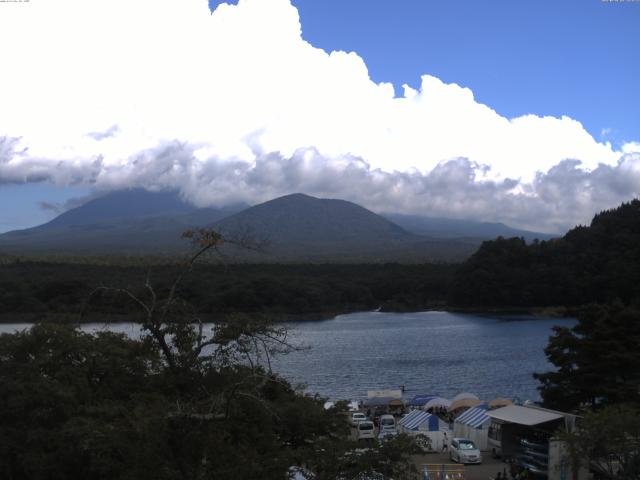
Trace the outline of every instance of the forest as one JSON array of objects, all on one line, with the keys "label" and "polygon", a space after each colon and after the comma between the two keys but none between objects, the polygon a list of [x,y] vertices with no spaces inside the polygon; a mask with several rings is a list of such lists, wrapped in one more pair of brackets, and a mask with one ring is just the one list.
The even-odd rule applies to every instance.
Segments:
[{"label": "forest", "polygon": [[[325,318],[338,313],[379,308],[397,311],[441,308],[446,301],[455,266],[443,264],[412,265],[390,264],[346,265],[318,264],[275,264],[261,265],[239,264],[224,265],[208,262],[195,265],[180,287],[181,298],[203,317],[213,318],[230,313],[246,313],[270,315],[275,319]],[[129,266],[92,263],[58,263],[12,259],[0,267],[0,320],[10,322],[19,319],[27,321],[107,321],[119,319],[138,311],[131,299],[109,292],[93,296],[89,304],[86,300],[93,289],[104,286],[124,288],[140,291],[148,280],[161,293],[166,291],[182,267],[180,263],[148,264]]]},{"label": "forest", "polygon": [[481,307],[579,306],[594,303],[604,304],[618,301],[627,304],[640,302],[640,200],[634,200],[614,209],[602,212],[596,215],[589,226],[579,226],[569,231],[564,237],[547,241],[535,241],[528,244],[521,238],[499,238],[493,241],[484,242],[477,252],[457,269],[449,294],[451,304],[460,306]]}]

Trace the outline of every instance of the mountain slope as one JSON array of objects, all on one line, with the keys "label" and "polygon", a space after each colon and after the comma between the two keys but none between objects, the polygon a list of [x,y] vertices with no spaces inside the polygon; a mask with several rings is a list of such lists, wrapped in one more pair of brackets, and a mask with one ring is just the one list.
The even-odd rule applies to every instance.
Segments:
[{"label": "mountain slope", "polygon": [[477,245],[471,246],[466,242],[446,242],[412,234],[387,219],[351,202],[333,199],[320,199],[302,194],[292,194],[269,201],[242,211],[213,224],[213,228],[230,237],[248,232],[255,238],[268,241],[267,254],[282,259],[316,261],[398,261],[450,260],[463,258],[471,253]]},{"label": "mountain slope", "polygon": [[391,213],[384,213],[383,216],[411,233],[438,238],[474,238],[486,240],[496,238],[500,236],[507,238],[514,237],[521,237],[528,241],[532,241],[535,239],[546,240],[559,236],[555,235],[529,231],[512,228],[502,223],[495,223],[434,217],[429,217]]},{"label": "mountain slope", "polygon": [[[499,227],[480,224],[473,226],[455,220],[437,219],[437,228],[426,229],[423,217],[397,216],[411,231],[356,204],[342,200],[320,199],[302,194],[286,195],[249,208],[234,206],[222,208],[197,208],[184,202],[176,193],[128,190],[112,192],[62,214],[48,223],[32,228],[0,235],[0,252],[16,253],[117,254],[172,254],[185,251],[189,246],[180,237],[184,230],[201,227],[215,228],[230,237],[249,236],[269,242],[264,254],[252,254],[227,247],[225,253],[254,261],[375,262],[389,262],[460,261],[472,254],[486,237],[477,233],[481,228],[490,229]],[[502,226],[504,235],[520,233]]]},{"label": "mountain slope", "polygon": [[134,254],[166,252],[170,253],[186,248],[186,243],[180,237],[182,232],[187,229],[212,223],[239,210],[242,206],[228,207],[220,209],[208,208],[197,208],[182,201],[176,193],[166,192],[150,192],[143,190],[128,190],[112,192],[64,213],[47,223],[28,229],[10,232],[0,235],[0,250],[12,252],[72,253],[130,253]]},{"label": "mountain slope", "polygon": [[376,241],[376,239],[391,241],[413,238],[413,236],[400,227],[380,216],[353,203],[341,200],[319,199],[302,194],[292,194],[269,201],[247,209],[217,222],[214,226],[227,233],[250,225],[257,233],[265,236],[273,241],[290,243],[298,241],[308,243],[347,242]]},{"label": "mountain slope", "polygon": [[159,216],[176,216],[193,213],[198,209],[181,200],[174,192],[150,192],[140,189],[128,190],[113,192],[85,203],[81,208],[75,208],[63,213],[49,222],[35,228],[40,229],[47,229],[77,225],[90,225],[100,223],[116,223],[120,221],[128,221],[141,218]]}]

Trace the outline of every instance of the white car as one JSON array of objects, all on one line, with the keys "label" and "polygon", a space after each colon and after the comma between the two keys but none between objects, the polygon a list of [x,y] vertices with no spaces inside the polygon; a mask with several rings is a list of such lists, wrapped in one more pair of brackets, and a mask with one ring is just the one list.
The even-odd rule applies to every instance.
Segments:
[{"label": "white car", "polygon": [[353,412],[351,416],[350,422],[353,426],[357,426],[360,422],[368,420],[367,416],[363,413],[359,412]]},{"label": "white car", "polygon": [[379,423],[379,427],[381,431],[384,430],[395,430],[396,428],[396,423],[395,419],[393,415],[387,414],[380,416]]},{"label": "white car", "polygon": [[482,456],[479,450],[471,440],[463,438],[452,438],[449,448],[450,452],[450,459],[458,463],[468,464],[473,463],[479,464],[482,463]]}]

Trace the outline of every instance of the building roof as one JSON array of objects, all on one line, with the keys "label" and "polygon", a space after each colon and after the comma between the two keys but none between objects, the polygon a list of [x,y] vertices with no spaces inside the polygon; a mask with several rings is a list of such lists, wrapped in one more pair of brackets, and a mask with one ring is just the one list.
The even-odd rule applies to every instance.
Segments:
[{"label": "building roof", "polygon": [[489,417],[506,422],[529,426],[536,425],[563,418],[565,416],[561,413],[552,411],[524,406],[510,405],[486,413]]},{"label": "building roof", "polygon": [[486,409],[477,407],[475,408],[471,408],[463,413],[455,419],[455,423],[459,423],[465,425],[471,426],[473,428],[479,428],[491,419],[487,414]]}]

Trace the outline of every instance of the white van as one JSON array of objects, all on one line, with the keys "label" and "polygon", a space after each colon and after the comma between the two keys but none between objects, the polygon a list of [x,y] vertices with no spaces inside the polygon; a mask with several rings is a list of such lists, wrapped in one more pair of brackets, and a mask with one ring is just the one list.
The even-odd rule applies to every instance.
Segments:
[{"label": "white van", "polygon": [[375,439],[374,425],[372,421],[362,421],[356,425],[357,435],[357,440],[366,439]]},{"label": "white van", "polygon": [[396,431],[396,422],[394,416],[389,414],[386,414],[381,416],[379,420],[379,424],[380,432],[387,431]]}]

